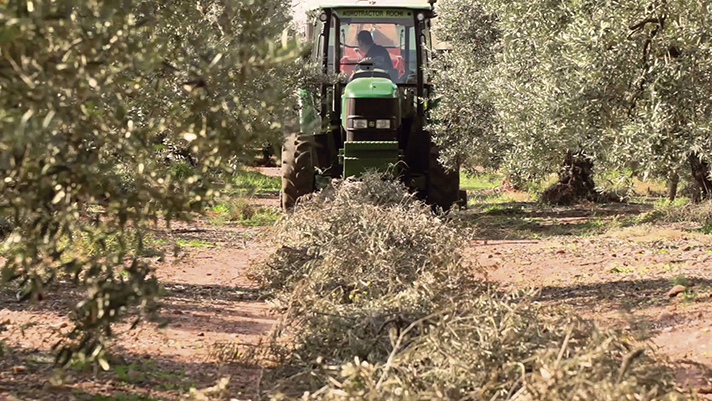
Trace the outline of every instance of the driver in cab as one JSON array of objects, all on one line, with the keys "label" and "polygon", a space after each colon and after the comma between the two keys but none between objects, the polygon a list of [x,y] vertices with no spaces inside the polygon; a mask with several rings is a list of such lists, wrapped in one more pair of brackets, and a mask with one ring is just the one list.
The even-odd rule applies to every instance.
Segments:
[{"label": "driver in cab", "polygon": [[394,82],[397,78],[397,72],[394,67],[389,53],[386,48],[375,43],[373,39],[372,35],[369,31],[363,30],[358,33],[357,38],[359,50],[364,55],[362,60],[370,59],[373,63],[373,69],[380,69],[386,71]]}]

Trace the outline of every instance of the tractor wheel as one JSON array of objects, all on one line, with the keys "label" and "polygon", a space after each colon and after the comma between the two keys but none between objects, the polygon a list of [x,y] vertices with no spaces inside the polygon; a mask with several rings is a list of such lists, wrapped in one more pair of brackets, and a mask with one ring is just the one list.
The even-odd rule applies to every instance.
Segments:
[{"label": "tractor wheel", "polygon": [[439,153],[436,146],[431,145],[429,162],[428,177],[427,203],[436,209],[440,209],[445,212],[449,211],[453,205],[461,201],[461,194],[459,188],[459,169],[447,170],[438,160]]},{"label": "tractor wheel", "polygon": [[293,207],[299,197],[314,192],[314,168],[312,160],[312,150],[311,139],[308,135],[300,134],[292,134],[285,138],[282,149],[282,188],[280,194],[280,203],[283,210],[288,210]]}]

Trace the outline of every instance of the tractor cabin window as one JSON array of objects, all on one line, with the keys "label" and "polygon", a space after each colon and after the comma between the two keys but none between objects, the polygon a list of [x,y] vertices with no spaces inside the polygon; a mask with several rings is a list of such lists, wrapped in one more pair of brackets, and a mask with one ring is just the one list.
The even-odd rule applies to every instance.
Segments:
[{"label": "tractor cabin window", "polygon": [[392,18],[350,17],[348,12],[343,12],[340,16],[340,41],[341,49],[340,70],[349,78],[357,68],[358,64],[365,56],[359,48],[357,36],[362,31],[370,32],[374,43],[386,49],[390,57],[392,66],[388,71],[395,83],[415,83],[415,76],[417,69],[417,49],[413,15],[409,12],[403,12],[403,18]]}]

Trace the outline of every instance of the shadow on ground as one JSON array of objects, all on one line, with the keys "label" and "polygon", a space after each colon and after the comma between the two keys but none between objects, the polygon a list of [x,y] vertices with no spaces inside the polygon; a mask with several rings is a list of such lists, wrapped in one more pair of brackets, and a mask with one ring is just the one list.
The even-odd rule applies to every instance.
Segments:
[{"label": "shadow on ground", "polygon": [[[244,361],[251,351],[259,350],[260,345],[235,340],[235,335],[265,333],[271,329],[270,317],[261,313],[261,309],[249,304],[259,298],[259,290],[235,286],[163,283],[166,292],[161,302],[160,316],[168,321],[168,327],[179,331],[216,333],[220,336],[206,336],[205,349],[191,359],[180,359],[176,356],[137,354],[117,344],[111,345],[109,361],[112,367],[106,372],[94,365],[74,360],[65,371],[60,373],[54,363],[54,354],[48,348],[60,338],[60,332],[53,328],[58,322],[67,321],[66,317],[80,297],[67,283],[60,283],[49,290],[42,302],[18,302],[13,291],[0,291],[0,308],[11,313],[28,312],[29,323],[15,318],[0,322],[0,399],[7,399],[12,396],[22,399],[57,400],[127,400],[178,399],[193,387],[198,389],[211,387],[221,378],[231,376],[229,394],[241,398],[255,393],[262,367]],[[39,342],[15,337],[29,335],[26,330],[36,325],[38,330],[34,335],[47,337],[41,347]],[[12,324],[16,328],[8,329],[4,324]],[[161,341],[158,337],[150,341]],[[22,326],[24,331],[15,329]]]},{"label": "shadow on ground", "polygon": [[[165,302],[172,300],[179,300],[185,302],[210,302],[218,305],[222,303],[237,302],[254,302],[263,299],[264,295],[259,289],[240,286],[208,285],[203,285],[163,282],[161,284],[165,291],[161,299]],[[44,289],[42,301],[30,300],[19,302],[17,294],[19,288],[5,288],[0,291],[0,308],[10,311],[17,311],[30,310],[38,312],[66,312],[82,299],[81,293],[71,283],[64,281],[59,281]],[[199,310],[203,306],[196,306]]]},{"label": "shadow on ground", "polygon": [[231,396],[248,397],[255,394],[257,390],[256,384],[261,374],[262,367],[256,365],[227,361],[196,361],[188,363],[167,358],[130,354],[116,347],[109,359],[111,366],[107,372],[92,364],[75,361],[60,372],[54,364],[54,357],[50,352],[4,346],[0,363],[0,399],[8,399],[12,396],[18,399],[55,400],[59,401],[70,400],[114,401],[135,400],[173,400],[189,393],[191,388],[204,389],[214,386],[218,380],[230,376],[230,381],[226,390]]},{"label": "shadow on ground", "polygon": [[[580,302],[580,306],[592,306],[603,301],[620,300],[622,305],[629,309],[641,308],[651,304],[650,300],[661,299],[668,299],[667,293],[671,287],[671,279],[661,278],[653,278],[649,279],[627,280],[599,282],[595,283],[575,284],[568,286],[547,286],[540,289],[539,301],[571,301]],[[686,277],[689,283],[689,290],[693,291],[697,288],[712,288],[712,279],[697,277]],[[706,302],[712,302],[712,297],[700,297]]]},{"label": "shadow on ground", "polygon": [[[271,323],[264,322],[270,318],[263,311],[248,305],[261,300],[263,296],[259,289],[236,286],[181,284],[178,283],[162,283],[165,292],[159,301],[159,321],[182,331],[211,331],[232,334],[243,334],[267,332],[271,329]],[[60,282],[47,289],[42,302],[32,301],[18,302],[14,291],[8,290],[0,292],[0,308],[9,312],[30,312],[41,321],[25,323],[23,327],[29,328],[55,320],[65,320],[75,306],[82,298],[76,289],[68,283]],[[2,322],[0,322],[0,335],[2,335]]]},{"label": "shadow on ground", "polygon": [[475,226],[477,238],[491,240],[507,240],[536,239],[557,236],[585,236],[599,234],[610,228],[611,224],[625,225],[633,224],[636,217],[651,210],[653,206],[646,204],[618,203],[560,208],[556,207],[547,207],[535,202],[507,202],[503,203],[482,203],[475,206],[471,209],[458,215],[460,223],[467,226]]},{"label": "shadow on ground", "polygon": [[[697,277],[688,277],[688,288],[672,300],[668,295],[671,285],[670,279],[648,279],[615,281],[581,284],[575,284],[568,286],[547,286],[539,289],[537,301],[572,307],[580,311],[593,311],[602,305],[619,312],[621,317],[627,319],[631,329],[641,333],[641,338],[647,338],[660,333],[664,328],[674,326],[691,317],[685,315],[686,308],[704,304],[712,303],[712,297],[707,293],[712,286],[712,279]],[[652,316],[644,313],[635,313],[655,308],[661,310],[674,305],[680,316],[675,317],[668,313],[656,313]],[[702,293],[699,289],[706,289]]]}]

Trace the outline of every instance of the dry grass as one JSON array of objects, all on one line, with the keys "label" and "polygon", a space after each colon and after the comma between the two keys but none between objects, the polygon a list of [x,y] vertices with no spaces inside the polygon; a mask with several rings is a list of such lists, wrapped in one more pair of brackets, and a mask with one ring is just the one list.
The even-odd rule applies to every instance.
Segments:
[{"label": "dry grass", "polygon": [[401,186],[370,175],[361,182],[343,182],[302,204],[295,212],[278,223],[271,237],[279,247],[266,266],[255,266],[252,274],[274,293],[285,315],[274,334],[272,350],[280,363],[263,376],[264,394],[276,399],[355,399],[378,400],[402,399],[503,400],[630,400],[677,399],[668,369],[643,351],[622,340],[617,332],[601,331],[592,323],[559,315],[544,316],[530,293],[499,293],[473,279],[472,268],[462,264],[462,239],[449,223],[433,215],[428,207],[413,199]]},{"label": "dry grass", "polygon": [[661,220],[668,222],[695,222],[703,224],[712,222],[712,200],[706,200],[708,201],[696,204],[695,203],[671,204],[660,205],[657,209],[660,213]]},{"label": "dry grass", "polygon": [[589,321],[560,320],[553,324],[543,324],[536,307],[529,304],[530,299],[507,295],[481,295],[465,305],[444,309],[414,322],[396,335],[392,335],[392,350],[388,357],[376,362],[362,359],[345,360],[340,366],[323,366],[320,371],[310,373],[326,377],[325,384],[311,395],[309,399],[371,399],[534,400],[622,400],[655,399],[683,397],[672,392],[671,378],[667,369],[655,363],[644,351],[619,340],[615,333],[600,331]]}]

